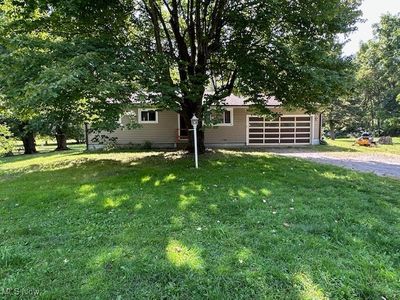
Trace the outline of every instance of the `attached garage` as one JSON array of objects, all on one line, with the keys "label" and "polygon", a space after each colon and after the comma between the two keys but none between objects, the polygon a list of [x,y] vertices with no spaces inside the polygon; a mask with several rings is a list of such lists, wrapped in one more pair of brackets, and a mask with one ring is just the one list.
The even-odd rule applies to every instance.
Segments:
[{"label": "attached garage", "polygon": [[247,134],[247,145],[261,146],[264,145],[307,145],[312,144],[313,138],[313,134],[314,115],[283,115],[273,120],[260,116],[247,115],[247,126],[246,130]]}]

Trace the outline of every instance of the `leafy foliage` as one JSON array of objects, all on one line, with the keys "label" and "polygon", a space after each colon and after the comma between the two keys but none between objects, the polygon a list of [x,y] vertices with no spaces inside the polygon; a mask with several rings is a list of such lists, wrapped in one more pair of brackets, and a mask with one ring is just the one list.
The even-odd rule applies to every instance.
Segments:
[{"label": "leafy foliage", "polygon": [[12,153],[13,147],[14,149],[15,142],[14,142],[12,134],[8,127],[3,124],[0,124],[0,156],[5,155]]},{"label": "leafy foliage", "polygon": [[55,3],[40,1],[31,1],[25,5],[14,1],[5,1],[1,8],[1,35],[0,44],[2,45],[0,75],[1,92],[7,107],[13,108],[14,114],[27,118],[43,134],[67,133],[77,126],[82,126],[84,122],[92,122],[94,127],[99,126],[110,128],[117,126],[115,121],[122,110],[118,102],[125,98],[132,92],[130,55],[123,37],[120,33],[124,30],[122,9],[115,2],[113,6],[107,5],[100,1],[89,6],[85,3]]},{"label": "leafy foliage", "polygon": [[[0,82],[9,105],[15,105],[26,113],[40,117],[48,128],[58,128],[62,131],[70,124],[89,120],[107,127],[115,126],[118,113],[133,94],[136,101],[180,112],[187,123],[194,112],[200,117],[200,124],[210,107],[222,104],[225,97],[234,91],[247,97],[260,112],[266,112],[265,96],[277,96],[286,107],[304,108],[311,111],[341,92],[346,61],[338,55],[341,45],[337,40],[337,34],[351,31],[358,16],[358,0],[257,1],[219,0],[212,1],[182,0],[89,1],[85,0],[51,1],[33,0],[26,2],[6,0],[2,6],[1,44],[4,50],[1,59]],[[199,134],[201,146],[203,134]]]},{"label": "leafy foliage", "polygon": [[328,108],[326,114],[328,126],[346,132],[352,132],[362,130],[366,130],[381,134],[400,134],[400,106],[399,102],[400,86],[400,63],[399,59],[400,55],[400,15],[391,15],[389,14],[382,17],[380,23],[375,25],[374,38],[368,42],[364,43],[354,59],[354,82],[350,93],[334,100]]},{"label": "leafy foliage", "polygon": [[140,66],[144,75],[140,85],[145,87],[145,93],[152,95],[153,102],[159,105],[177,110],[188,124],[193,113],[200,117],[200,126],[211,106],[218,106],[224,102],[224,98],[233,92],[240,94],[247,98],[260,113],[267,113],[265,97],[276,96],[287,108],[301,108],[314,112],[320,104],[329,102],[332,97],[343,92],[345,72],[348,62],[339,55],[341,47],[337,40],[337,34],[351,31],[358,14],[358,1],[270,1],[169,1],[159,2],[150,0],[138,2],[138,11],[136,15],[136,24],[140,29],[137,35],[138,53],[142,58]]},{"label": "leafy foliage", "polygon": [[357,56],[358,71],[357,76],[359,84],[359,97],[365,110],[366,116],[366,121],[370,129],[380,132],[393,133],[400,133],[400,106],[396,99],[400,92],[400,63],[399,59],[400,55],[400,14],[397,15],[387,15],[383,16],[379,24],[375,25],[375,38],[363,45]]}]

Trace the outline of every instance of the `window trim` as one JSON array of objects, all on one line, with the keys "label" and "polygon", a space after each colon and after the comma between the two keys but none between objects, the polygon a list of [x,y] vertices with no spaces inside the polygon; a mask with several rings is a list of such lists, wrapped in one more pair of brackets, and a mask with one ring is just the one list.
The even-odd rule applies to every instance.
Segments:
[{"label": "window trim", "polygon": [[[228,107],[230,108],[224,108],[224,110],[223,115],[225,111],[229,111],[230,112],[230,116],[231,118],[230,123],[218,123],[214,125],[217,126],[233,126],[234,124],[234,112],[233,114],[234,108],[232,107]],[[223,117],[224,119],[224,116]]]},{"label": "window trim", "polygon": [[[158,124],[159,120],[158,115],[158,111],[155,109],[138,109],[138,123],[141,124]],[[148,111],[154,111],[155,113],[155,121],[144,121],[141,119],[142,115],[141,113],[143,112],[147,112]]]}]

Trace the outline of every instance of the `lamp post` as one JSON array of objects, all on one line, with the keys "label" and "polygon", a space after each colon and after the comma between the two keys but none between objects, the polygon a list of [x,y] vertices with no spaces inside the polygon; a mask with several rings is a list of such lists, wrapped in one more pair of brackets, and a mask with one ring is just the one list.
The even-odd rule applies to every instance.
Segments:
[{"label": "lamp post", "polygon": [[198,157],[197,140],[197,128],[199,119],[193,113],[193,117],[191,119],[191,125],[193,126],[194,136],[194,141],[195,159],[195,167],[198,168]]}]

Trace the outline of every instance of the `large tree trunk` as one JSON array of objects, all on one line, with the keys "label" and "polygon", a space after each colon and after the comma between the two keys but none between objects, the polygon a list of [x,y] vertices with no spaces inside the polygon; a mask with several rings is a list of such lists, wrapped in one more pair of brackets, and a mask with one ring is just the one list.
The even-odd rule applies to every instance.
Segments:
[{"label": "large tree trunk", "polygon": [[34,134],[31,132],[29,132],[22,137],[22,138],[24,149],[24,154],[33,154],[37,153],[35,139]]},{"label": "large tree trunk", "polygon": [[67,146],[67,139],[66,135],[61,129],[57,129],[56,131],[56,135],[57,147],[55,150],[56,151],[60,151],[69,150],[69,148]]},{"label": "large tree trunk", "polygon": [[334,122],[329,121],[331,122],[329,122],[330,138],[333,140],[337,139],[336,138],[335,129]]},{"label": "large tree trunk", "polygon": [[[197,139],[198,153],[201,154],[205,153],[204,134],[204,130],[202,122],[201,104],[201,100],[197,102],[192,101],[188,100],[184,101],[183,108],[181,112],[180,112],[186,123],[187,124],[191,124],[191,119],[195,113],[197,118],[199,118],[199,122],[197,128]],[[190,153],[194,153],[194,133],[191,125],[188,127],[191,129],[189,133],[189,140],[188,144],[186,148]],[[202,99],[202,93],[200,98]]]}]

